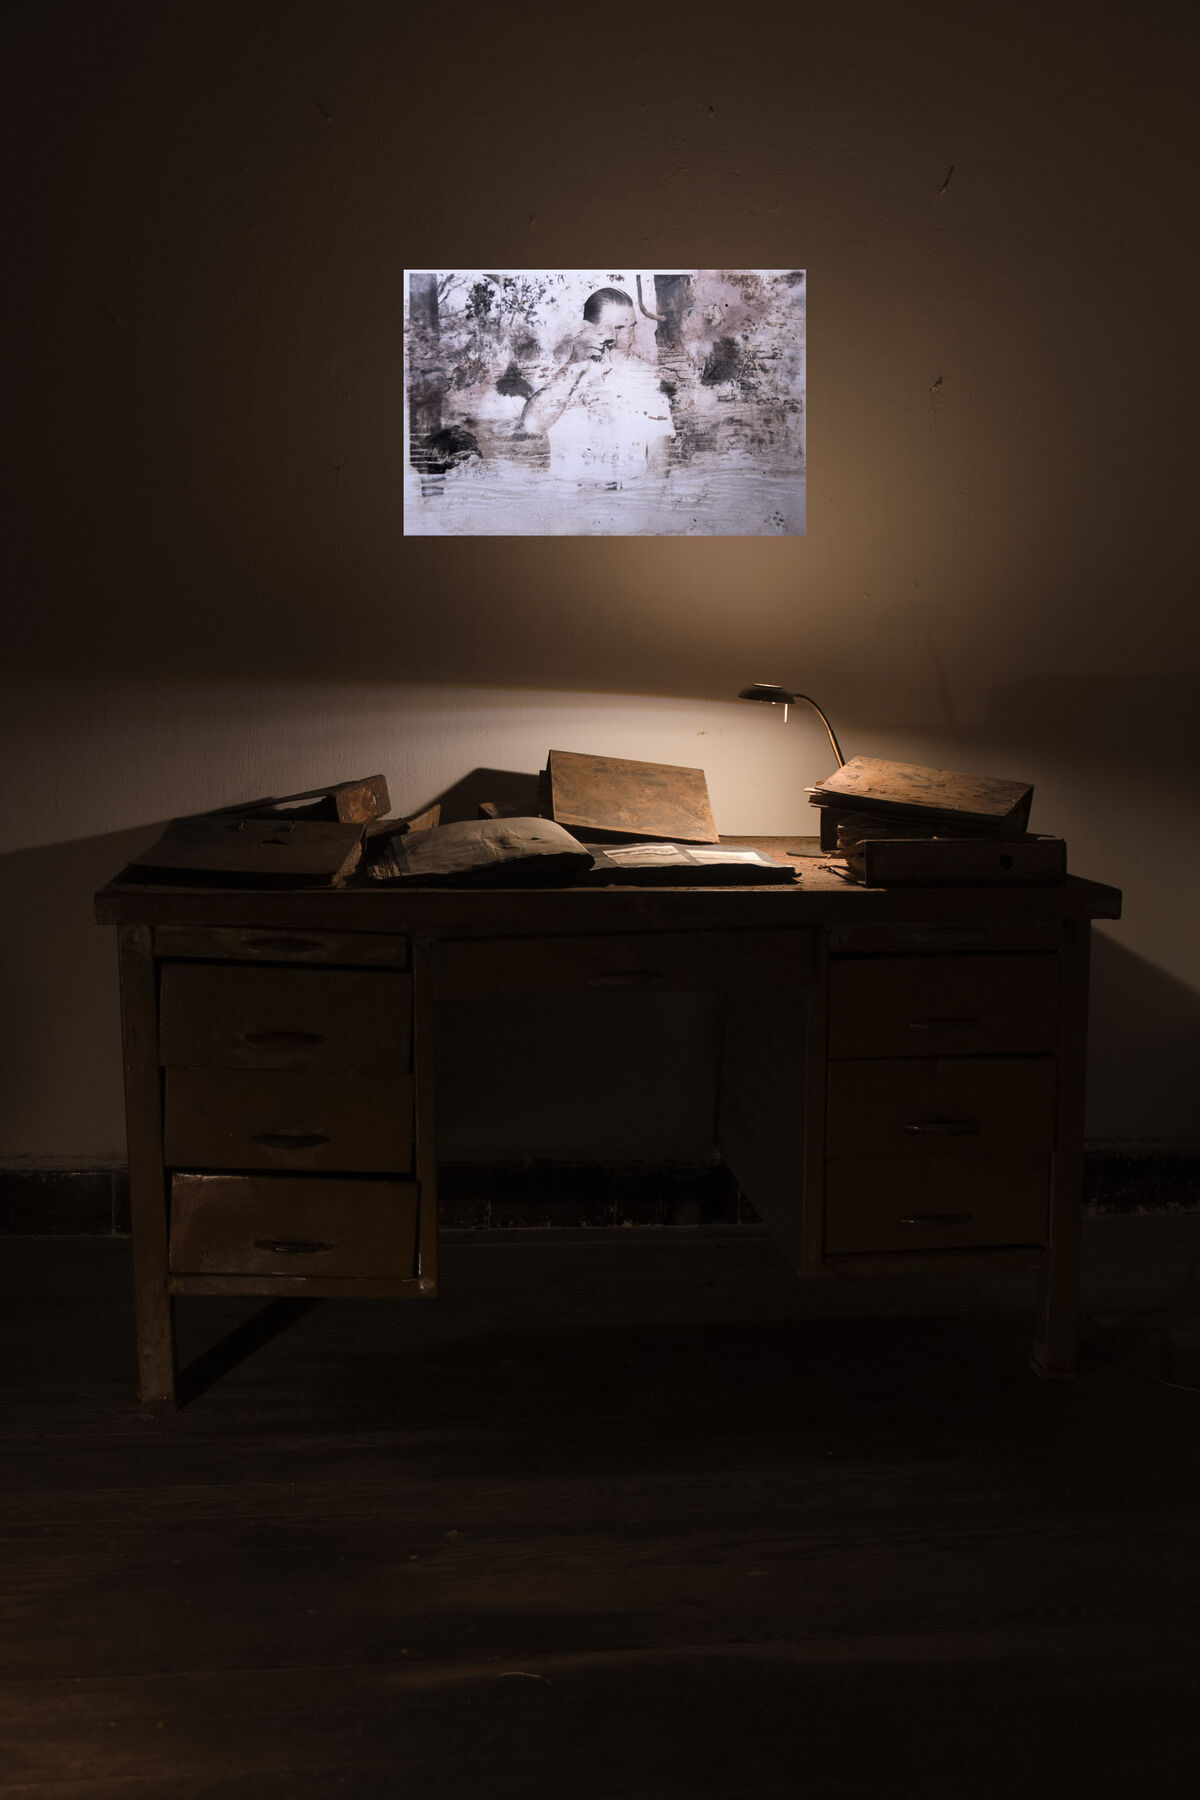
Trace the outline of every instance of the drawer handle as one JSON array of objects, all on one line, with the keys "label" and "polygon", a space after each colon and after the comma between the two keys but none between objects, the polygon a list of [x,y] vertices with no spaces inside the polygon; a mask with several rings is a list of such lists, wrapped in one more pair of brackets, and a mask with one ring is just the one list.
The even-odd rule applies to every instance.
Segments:
[{"label": "drawer handle", "polygon": [[965,1225],[972,1221],[974,1215],[970,1212],[931,1212],[933,1213],[915,1214],[902,1216],[898,1222],[904,1227],[948,1227]]},{"label": "drawer handle", "polygon": [[328,1251],[334,1248],[333,1244],[319,1241],[285,1240],[264,1239],[254,1241],[254,1248],[265,1252],[282,1255],[309,1255]]},{"label": "drawer handle", "polygon": [[242,1034],[242,1041],[249,1046],[266,1049],[283,1049],[302,1048],[324,1044],[328,1041],[325,1035],[303,1030],[290,1030],[281,1029],[246,1033]]},{"label": "drawer handle", "polygon": [[979,1121],[963,1119],[935,1119],[929,1120],[906,1122],[902,1127],[905,1132],[916,1135],[941,1136],[948,1137],[978,1135],[980,1130]]},{"label": "drawer handle", "polygon": [[251,1134],[251,1141],[270,1149],[295,1150],[311,1148],[331,1142],[328,1134],[297,1129],[282,1129]]},{"label": "drawer handle", "polygon": [[941,1018],[909,1020],[908,1029],[914,1032],[938,1033],[960,1031],[972,1031],[982,1029],[983,1019],[976,1017],[945,1017]]},{"label": "drawer handle", "polygon": [[661,973],[651,970],[631,970],[627,971],[609,971],[586,977],[585,982],[586,987],[613,990],[625,990],[642,989],[661,984],[665,978]]},{"label": "drawer handle", "polygon": [[241,947],[247,950],[259,952],[265,955],[299,955],[322,951],[325,947],[322,941],[309,938],[275,936],[274,937],[246,937],[241,940]]}]

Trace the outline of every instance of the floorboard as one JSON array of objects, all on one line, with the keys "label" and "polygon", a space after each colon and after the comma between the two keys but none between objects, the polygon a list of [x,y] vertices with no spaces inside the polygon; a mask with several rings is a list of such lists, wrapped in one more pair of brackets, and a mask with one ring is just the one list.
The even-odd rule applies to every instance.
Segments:
[{"label": "floorboard", "polygon": [[191,1400],[169,1416],[135,1407],[129,1251],[119,1240],[9,1239],[1,1248],[0,1795],[43,1800],[329,1800],[329,1796],[511,1800],[735,1800],[815,1795],[837,1800],[1026,1800],[1186,1793],[1195,1783],[1200,1545],[1200,1217],[1095,1218],[1085,1236],[1084,1366],[1076,1380],[1042,1383],[1028,1371],[1032,1278],[797,1283],[759,1231],[491,1233],[447,1237],[439,1301],[267,1303],[214,1299],[180,1303]]}]

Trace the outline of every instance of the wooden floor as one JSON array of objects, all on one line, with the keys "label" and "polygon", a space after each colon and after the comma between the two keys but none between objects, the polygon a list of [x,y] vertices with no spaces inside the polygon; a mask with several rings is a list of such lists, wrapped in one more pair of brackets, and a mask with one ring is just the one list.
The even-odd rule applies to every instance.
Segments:
[{"label": "wooden floor", "polygon": [[129,1253],[115,1240],[8,1240],[0,1250],[6,1296],[0,1793],[49,1800],[391,1800],[694,1800],[815,1796],[820,1800],[1153,1800],[1197,1791],[1200,1740],[1200,1216],[1094,1220],[1087,1233],[1085,1364],[1077,1380],[1042,1384],[1028,1370],[1029,1278],[799,1285],[757,1232],[496,1234],[444,1244],[444,1297],[437,1302],[192,1303],[181,1308],[194,1397],[178,1415],[142,1415],[134,1405]]}]

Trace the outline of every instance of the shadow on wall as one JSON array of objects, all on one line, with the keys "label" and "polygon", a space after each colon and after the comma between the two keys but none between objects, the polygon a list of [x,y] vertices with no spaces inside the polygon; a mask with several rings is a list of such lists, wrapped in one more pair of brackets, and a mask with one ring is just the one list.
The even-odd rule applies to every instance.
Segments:
[{"label": "shadow on wall", "polygon": [[426,804],[440,803],[442,824],[478,819],[480,805],[487,802],[512,810],[521,816],[536,817],[538,812],[538,773],[476,768]]},{"label": "shadow on wall", "polygon": [[[1035,829],[1050,831],[1062,822],[1039,814],[1056,781],[1068,785],[1128,840],[1137,829],[1140,815],[1117,814],[1117,798],[1125,783],[1139,782],[1149,817],[1175,789],[1186,788],[1189,812],[1194,811],[1194,784],[1200,774],[1200,736],[1194,724],[1200,713],[1200,673],[1077,674],[1064,670],[1033,675],[986,689],[981,715],[958,723],[921,715],[912,686],[888,684],[883,660],[866,659],[856,672],[849,667],[822,679],[821,700],[834,714],[846,754],[873,754],[1031,781],[1035,787]],[[852,729],[841,722],[845,717],[860,722]]]},{"label": "shadow on wall", "polygon": [[1109,936],[1107,927],[1100,925],[1093,934],[1087,1136],[1102,1141],[1180,1141],[1200,1145],[1200,1117],[1196,1102],[1196,1072],[1200,1067],[1200,994]]},{"label": "shadow on wall", "polygon": [[[996,687],[991,690],[983,729],[989,740],[1044,748],[1061,756],[1064,751],[1076,758],[1081,774],[1097,773],[1108,779],[1115,770],[1153,781],[1155,794],[1194,779],[1200,770],[1200,736],[1195,725],[1200,713],[1200,675],[1191,672],[1077,675],[1065,673],[1046,673]],[[1151,754],[1155,760],[1152,773],[1145,768]]]},{"label": "shadow on wall", "polygon": [[990,741],[1011,747],[1015,772],[1027,771],[1036,783],[1033,826],[1044,831],[1063,830],[1068,839],[1070,868],[1120,886],[1124,894],[1122,922],[1095,930],[1088,1135],[1103,1139],[1200,1139],[1195,1072],[1200,1066],[1200,951],[1196,929],[1196,894],[1200,889],[1200,841],[1194,828],[1200,772],[1200,676],[1185,672],[1165,675],[1035,677],[994,690],[986,719]]},{"label": "shadow on wall", "polygon": [[157,837],[160,824],[0,856],[0,1015],[5,1023],[0,1038],[0,1156],[12,1160],[118,1165],[125,1161],[119,999],[114,932],[92,922],[92,894]]}]

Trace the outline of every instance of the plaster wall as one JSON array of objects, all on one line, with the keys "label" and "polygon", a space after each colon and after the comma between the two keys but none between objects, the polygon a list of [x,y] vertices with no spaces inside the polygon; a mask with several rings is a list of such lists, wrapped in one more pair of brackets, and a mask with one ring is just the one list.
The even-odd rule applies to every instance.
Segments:
[{"label": "plaster wall", "polygon": [[[1195,1141],[1200,951],[1195,923],[1198,640],[1193,435],[1196,404],[1190,163],[1196,44],[1192,10],[1152,2],[1124,27],[1082,6],[804,5],[756,11],[753,35],[718,8],[654,5],[630,22],[468,5],[420,21],[385,3],[132,4],[16,7],[11,50],[16,277],[4,294],[16,371],[8,448],[14,605],[6,635],[0,937],[0,1155],[7,1160],[119,1161],[122,1138],[113,946],[89,921],[90,892],[174,814],[382,768],[402,810],[457,787],[474,769],[534,774],[551,746],[704,766],[722,829],[789,832],[807,823],[801,787],[828,771],[820,726],[731,702],[746,679],[778,679],[817,694],[848,749],[1034,780],[1035,826],[1067,837],[1073,869],[1124,887],[1125,919],[1097,934],[1090,1131],[1099,1140]],[[400,519],[403,267],[587,266],[601,256],[637,266],[805,266],[809,271],[809,503],[805,538],[405,540]],[[562,1059],[528,1034],[525,1085],[488,1077],[488,1033],[463,1020],[454,1051],[480,1102],[446,1121],[449,1154],[689,1155],[707,1144],[702,1072],[712,1021],[696,1007],[662,1015],[637,1043],[617,1016],[592,1037],[598,1108],[589,1114],[561,1087],[554,1143],[540,1102]]]}]

